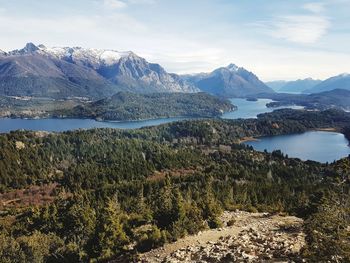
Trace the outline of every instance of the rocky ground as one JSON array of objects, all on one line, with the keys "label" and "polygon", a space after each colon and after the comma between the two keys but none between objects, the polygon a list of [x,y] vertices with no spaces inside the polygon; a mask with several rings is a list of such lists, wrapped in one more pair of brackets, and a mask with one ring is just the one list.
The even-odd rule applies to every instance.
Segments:
[{"label": "rocky ground", "polygon": [[139,262],[198,262],[302,262],[300,252],[305,243],[305,236],[302,230],[303,221],[299,218],[291,216],[271,215],[263,213],[251,213],[239,211],[235,212],[224,212],[221,219],[224,223],[224,227],[220,229],[208,230],[201,232],[197,235],[187,237],[171,244],[167,244],[163,247],[156,249],[141,255]]}]

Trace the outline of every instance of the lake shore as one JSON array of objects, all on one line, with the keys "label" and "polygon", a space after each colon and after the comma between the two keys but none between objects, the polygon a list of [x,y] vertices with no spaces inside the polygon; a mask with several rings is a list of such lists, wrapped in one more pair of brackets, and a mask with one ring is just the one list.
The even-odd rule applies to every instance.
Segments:
[{"label": "lake shore", "polygon": [[242,137],[244,138],[240,138],[239,141],[240,144],[243,143],[250,141],[259,141],[259,139],[255,137]]}]

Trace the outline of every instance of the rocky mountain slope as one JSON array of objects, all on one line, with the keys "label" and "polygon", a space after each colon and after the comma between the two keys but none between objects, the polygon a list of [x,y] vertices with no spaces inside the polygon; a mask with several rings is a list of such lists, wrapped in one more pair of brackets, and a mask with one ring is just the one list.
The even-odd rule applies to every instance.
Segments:
[{"label": "rocky mountain slope", "polygon": [[222,67],[215,70],[210,73],[204,73],[192,75],[187,75],[183,76],[187,83],[191,83],[197,87],[201,90],[215,95],[227,97],[243,97],[255,95],[262,93],[273,93],[274,91],[263,83],[257,76],[245,69],[237,66],[233,64],[231,64],[226,67]]},{"label": "rocky mountain slope", "polygon": [[191,85],[187,84],[175,74],[169,74],[158,64],[151,63],[131,52],[120,52],[112,50],[85,49],[80,47],[50,48],[41,45],[37,46],[29,42],[23,49],[0,53],[0,95],[45,97],[60,98],[74,97],[78,96],[92,98],[99,98],[114,94],[119,91],[126,90],[134,92],[146,93],[151,92],[195,92],[199,90]]},{"label": "rocky mountain slope", "polygon": [[223,228],[203,231],[194,236],[189,236],[174,243],[168,244],[163,247],[153,250],[142,255],[139,262],[167,262],[171,263],[184,262],[280,262],[302,261],[301,250],[305,243],[305,235],[302,230],[303,220],[299,218],[291,216],[286,216],[272,215],[261,213],[252,213],[240,211],[234,212],[226,212],[221,216],[224,226]]}]

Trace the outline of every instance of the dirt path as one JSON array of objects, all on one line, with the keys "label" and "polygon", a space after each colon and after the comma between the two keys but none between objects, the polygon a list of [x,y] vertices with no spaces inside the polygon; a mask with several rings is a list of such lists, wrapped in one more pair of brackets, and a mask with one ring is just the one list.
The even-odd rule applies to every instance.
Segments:
[{"label": "dirt path", "polygon": [[[271,216],[261,213],[251,213],[238,211],[240,212],[224,212],[222,219],[225,227],[220,229],[208,230],[201,232],[196,235],[186,237],[175,242],[143,254],[140,262],[194,262],[198,261],[193,259],[194,254],[201,258],[201,253],[214,254],[209,250],[214,246],[219,255],[221,248],[223,256],[227,251],[227,247],[235,242],[242,243],[246,242],[249,245],[254,246],[255,239],[250,238],[256,236],[262,239],[266,236],[279,237],[278,243],[284,240],[291,246],[290,250],[293,250],[293,253],[298,253],[304,244],[304,234],[300,231],[303,221],[299,218],[291,216],[283,216],[275,215]],[[227,226],[227,222],[233,219],[235,222],[233,226]],[[255,251],[251,256],[253,261],[253,257],[258,253]],[[266,243],[273,245],[272,239]],[[299,229],[295,231],[290,231],[290,228]],[[200,262],[208,262],[202,259]],[[216,262],[214,259],[209,261]],[[251,257],[247,254],[248,259]],[[272,250],[269,247],[268,251]],[[243,256],[245,255],[243,251]]]}]

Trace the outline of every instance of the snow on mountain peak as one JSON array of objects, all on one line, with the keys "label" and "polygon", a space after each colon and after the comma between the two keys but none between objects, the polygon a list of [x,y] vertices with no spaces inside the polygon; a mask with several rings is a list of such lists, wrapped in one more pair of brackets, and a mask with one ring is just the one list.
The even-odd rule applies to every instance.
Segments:
[{"label": "snow on mountain peak", "polygon": [[134,53],[129,51],[125,52],[121,52],[113,50],[108,50],[88,48],[76,47],[71,48],[69,47],[45,47],[44,45],[40,45],[39,48],[42,54],[50,55],[60,59],[68,59],[74,61],[79,61],[93,65],[98,66],[102,64],[107,65],[112,65],[116,63],[123,57],[126,57]]}]

